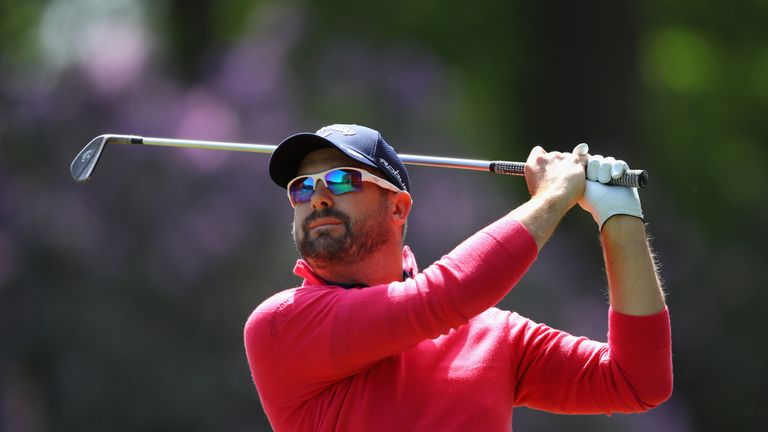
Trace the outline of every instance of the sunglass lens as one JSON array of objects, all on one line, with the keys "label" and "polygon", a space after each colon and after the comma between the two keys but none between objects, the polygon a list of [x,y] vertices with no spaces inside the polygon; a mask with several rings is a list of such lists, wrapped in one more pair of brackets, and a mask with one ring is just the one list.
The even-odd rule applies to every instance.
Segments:
[{"label": "sunglass lens", "polygon": [[331,171],[326,174],[325,179],[326,186],[333,194],[338,195],[344,194],[350,192],[362,190],[362,176],[360,172],[349,170],[337,169]]},{"label": "sunglass lens", "polygon": [[290,184],[290,194],[291,198],[294,203],[301,203],[309,201],[314,191],[314,181],[311,177],[307,177],[303,179],[297,179]]}]

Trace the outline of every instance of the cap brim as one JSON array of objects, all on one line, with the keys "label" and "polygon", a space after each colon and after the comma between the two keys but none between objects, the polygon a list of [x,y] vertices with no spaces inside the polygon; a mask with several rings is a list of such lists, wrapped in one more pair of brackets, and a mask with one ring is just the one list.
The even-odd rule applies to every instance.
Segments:
[{"label": "cap brim", "polygon": [[329,140],[317,135],[313,133],[298,133],[287,138],[280,143],[272,154],[269,163],[269,175],[274,182],[281,187],[285,188],[290,181],[296,177],[300,165],[305,156],[314,151],[323,148],[335,148],[341,151],[349,157],[374,168],[378,168],[375,164],[360,153],[352,149],[338,145]]}]

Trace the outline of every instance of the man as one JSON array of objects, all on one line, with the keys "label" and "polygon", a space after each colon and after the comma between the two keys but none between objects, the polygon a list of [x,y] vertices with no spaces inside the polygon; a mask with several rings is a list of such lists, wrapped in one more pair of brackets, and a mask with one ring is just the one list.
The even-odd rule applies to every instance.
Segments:
[{"label": "man", "polygon": [[[272,427],[278,431],[511,431],[512,407],[522,405],[558,413],[642,412],[668,399],[672,385],[670,321],[647,242],[636,190],[600,184],[620,175],[628,168],[622,161],[588,155],[585,143],[570,153],[547,152],[536,146],[526,161],[525,177],[532,198],[476,234],[420,273],[403,237],[412,202],[407,171],[397,155],[376,130],[354,125],[332,125],[318,131],[290,136],[278,146],[270,162],[270,175],[277,184],[288,189],[289,201],[294,208],[294,239],[302,256],[293,272],[304,280],[300,287],[277,293],[257,307],[245,326],[246,351],[256,388]],[[565,213],[578,203],[592,213],[600,229],[610,294],[608,343],[575,337],[494,307],[526,271]]]}]

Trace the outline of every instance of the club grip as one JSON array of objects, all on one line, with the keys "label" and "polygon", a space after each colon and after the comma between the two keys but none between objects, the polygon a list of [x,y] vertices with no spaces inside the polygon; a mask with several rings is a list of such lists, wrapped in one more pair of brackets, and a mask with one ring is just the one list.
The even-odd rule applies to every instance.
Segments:
[{"label": "club grip", "polygon": [[[617,185],[635,188],[642,188],[646,187],[648,180],[648,173],[644,170],[628,170],[620,177],[615,179],[611,179],[608,184]],[[524,174],[525,163],[520,162],[500,161],[492,161],[489,167],[489,171],[499,174],[523,176]]]}]

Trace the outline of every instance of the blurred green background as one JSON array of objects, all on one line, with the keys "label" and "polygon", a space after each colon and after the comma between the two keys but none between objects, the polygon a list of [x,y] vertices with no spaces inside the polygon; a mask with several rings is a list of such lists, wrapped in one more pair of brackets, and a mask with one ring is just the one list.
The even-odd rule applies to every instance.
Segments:
[{"label": "blurred green background", "polygon": [[[334,123],[357,123],[375,127],[399,152],[488,159],[524,160],[533,144],[560,151],[588,141],[593,153],[615,155],[651,173],[651,183],[640,195],[667,289],[673,327],[675,390],[671,400],[644,415],[557,416],[517,407],[513,422],[515,430],[644,431],[761,430],[766,423],[766,294],[767,230],[768,1],[531,2],[397,1],[371,3],[358,1],[0,0],[0,431],[67,431],[94,430],[221,431],[270,430],[250,378],[242,344],[242,326],[254,307],[272,293],[299,283],[290,271],[298,255],[290,239],[291,211],[282,190],[268,180],[266,156],[191,150],[110,146],[90,184],[74,184],[67,171],[71,159],[91,138],[104,132],[275,144],[288,135]],[[594,221],[576,208],[502,306],[576,334],[605,340],[607,314],[605,281]],[[518,178],[419,167],[410,168],[415,204],[407,240],[424,268],[464,238],[527,199],[524,182]]]}]

